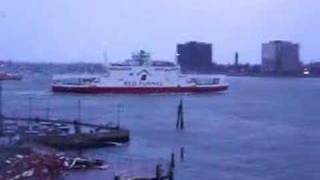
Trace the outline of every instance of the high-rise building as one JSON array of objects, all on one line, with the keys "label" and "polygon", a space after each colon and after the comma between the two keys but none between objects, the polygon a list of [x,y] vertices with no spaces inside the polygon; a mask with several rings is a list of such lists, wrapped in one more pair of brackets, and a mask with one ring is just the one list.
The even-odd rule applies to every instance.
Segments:
[{"label": "high-rise building", "polygon": [[193,41],[183,44],[178,44],[177,47],[178,64],[179,64],[183,73],[198,73],[203,74],[212,73],[213,64],[212,61],[212,44],[208,43],[198,42]]},{"label": "high-rise building", "polygon": [[293,42],[281,41],[273,41],[266,43],[262,44],[262,71],[265,73],[269,73],[290,74],[295,74],[301,72],[301,66],[299,54],[299,44],[291,43]]},{"label": "high-rise building", "polygon": [[235,54],[235,59],[234,66],[238,67],[239,63],[239,55],[237,51]]}]

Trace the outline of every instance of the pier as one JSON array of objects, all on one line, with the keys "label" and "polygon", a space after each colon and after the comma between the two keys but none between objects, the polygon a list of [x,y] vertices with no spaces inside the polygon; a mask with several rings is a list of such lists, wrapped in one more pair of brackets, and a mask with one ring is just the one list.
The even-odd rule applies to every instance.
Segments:
[{"label": "pier", "polygon": [[[32,118],[32,98],[29,98],[29,117],[7,117],[3,115],[2,108],[2,80],[0,80],[0,136],[9,138],[10,143],[13,139],[18,137],[18,141],[21,143],[31,142],[62,149],[94,148],[99,147],[117,145],[121,143],[127,143],[130,139],[130,133],[128,129],[120,128],[120,124],[115,126],[109,125],[103,125],[81,122],[81,104],[78,100],[78,120],[50,120],[48,115],[46,119],[40,118]],[[118,122],[120,121],[118,117]]]},{"label": "pier", "polygon": [[53,120],[42,119],[34,118],[36,119],[22,118],[14,118],[2,117],[3,127],[3,135],[12,136],[16,135],[20,135],[20,142],[36,142],[45,145],[61,149],[93,148],[113,145],[117,145],[119,143],[125,143],[129,141],[130,134],[129,130],[123,128],[117,127],[119,126],[114,127],[106,125],[99,125],[87,123],[77,122],[79,121]]}]

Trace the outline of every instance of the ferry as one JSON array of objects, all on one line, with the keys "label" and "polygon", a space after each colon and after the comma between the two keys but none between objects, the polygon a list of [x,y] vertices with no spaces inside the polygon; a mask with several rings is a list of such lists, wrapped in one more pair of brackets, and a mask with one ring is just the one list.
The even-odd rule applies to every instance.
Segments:
[{"label": "ferry", "polygon": [[121,63],[111,63],[106,66],[106,73],[97,75],[93,74],[69,75],[54,75],[52,85],[51,87],[53,92],[89,93],[105,93],[124,94],[171,93],[195,93],[218,92],[228,90],[228,85],[224,80],[224,76],[220,75],[195,75],[181,74],[179,66],[172,62],[158,61],[152,61],[149,53],[142,50],[137,53],[133,53],[132,58]]}]

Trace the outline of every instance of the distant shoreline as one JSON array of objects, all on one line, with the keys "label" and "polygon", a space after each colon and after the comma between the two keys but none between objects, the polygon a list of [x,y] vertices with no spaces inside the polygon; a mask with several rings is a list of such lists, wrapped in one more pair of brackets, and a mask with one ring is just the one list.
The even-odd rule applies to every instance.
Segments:
[{"label": "distant shoreline", "polygon": [[268,78],[320,78],[320,75],[273,75],[257,74],[226,74],[228,73],[224,74],[229,77],[251,77]]}]

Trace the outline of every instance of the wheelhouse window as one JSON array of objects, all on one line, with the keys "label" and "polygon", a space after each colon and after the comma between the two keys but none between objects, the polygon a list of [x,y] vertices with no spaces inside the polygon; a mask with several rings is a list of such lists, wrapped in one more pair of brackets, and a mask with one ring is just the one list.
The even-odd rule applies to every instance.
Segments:
[{"label": "wheelhouse window", "polygon": [[145,74],[144,73],[141,77],[141,81],[145,81],[147,79],[147,75]]}]

